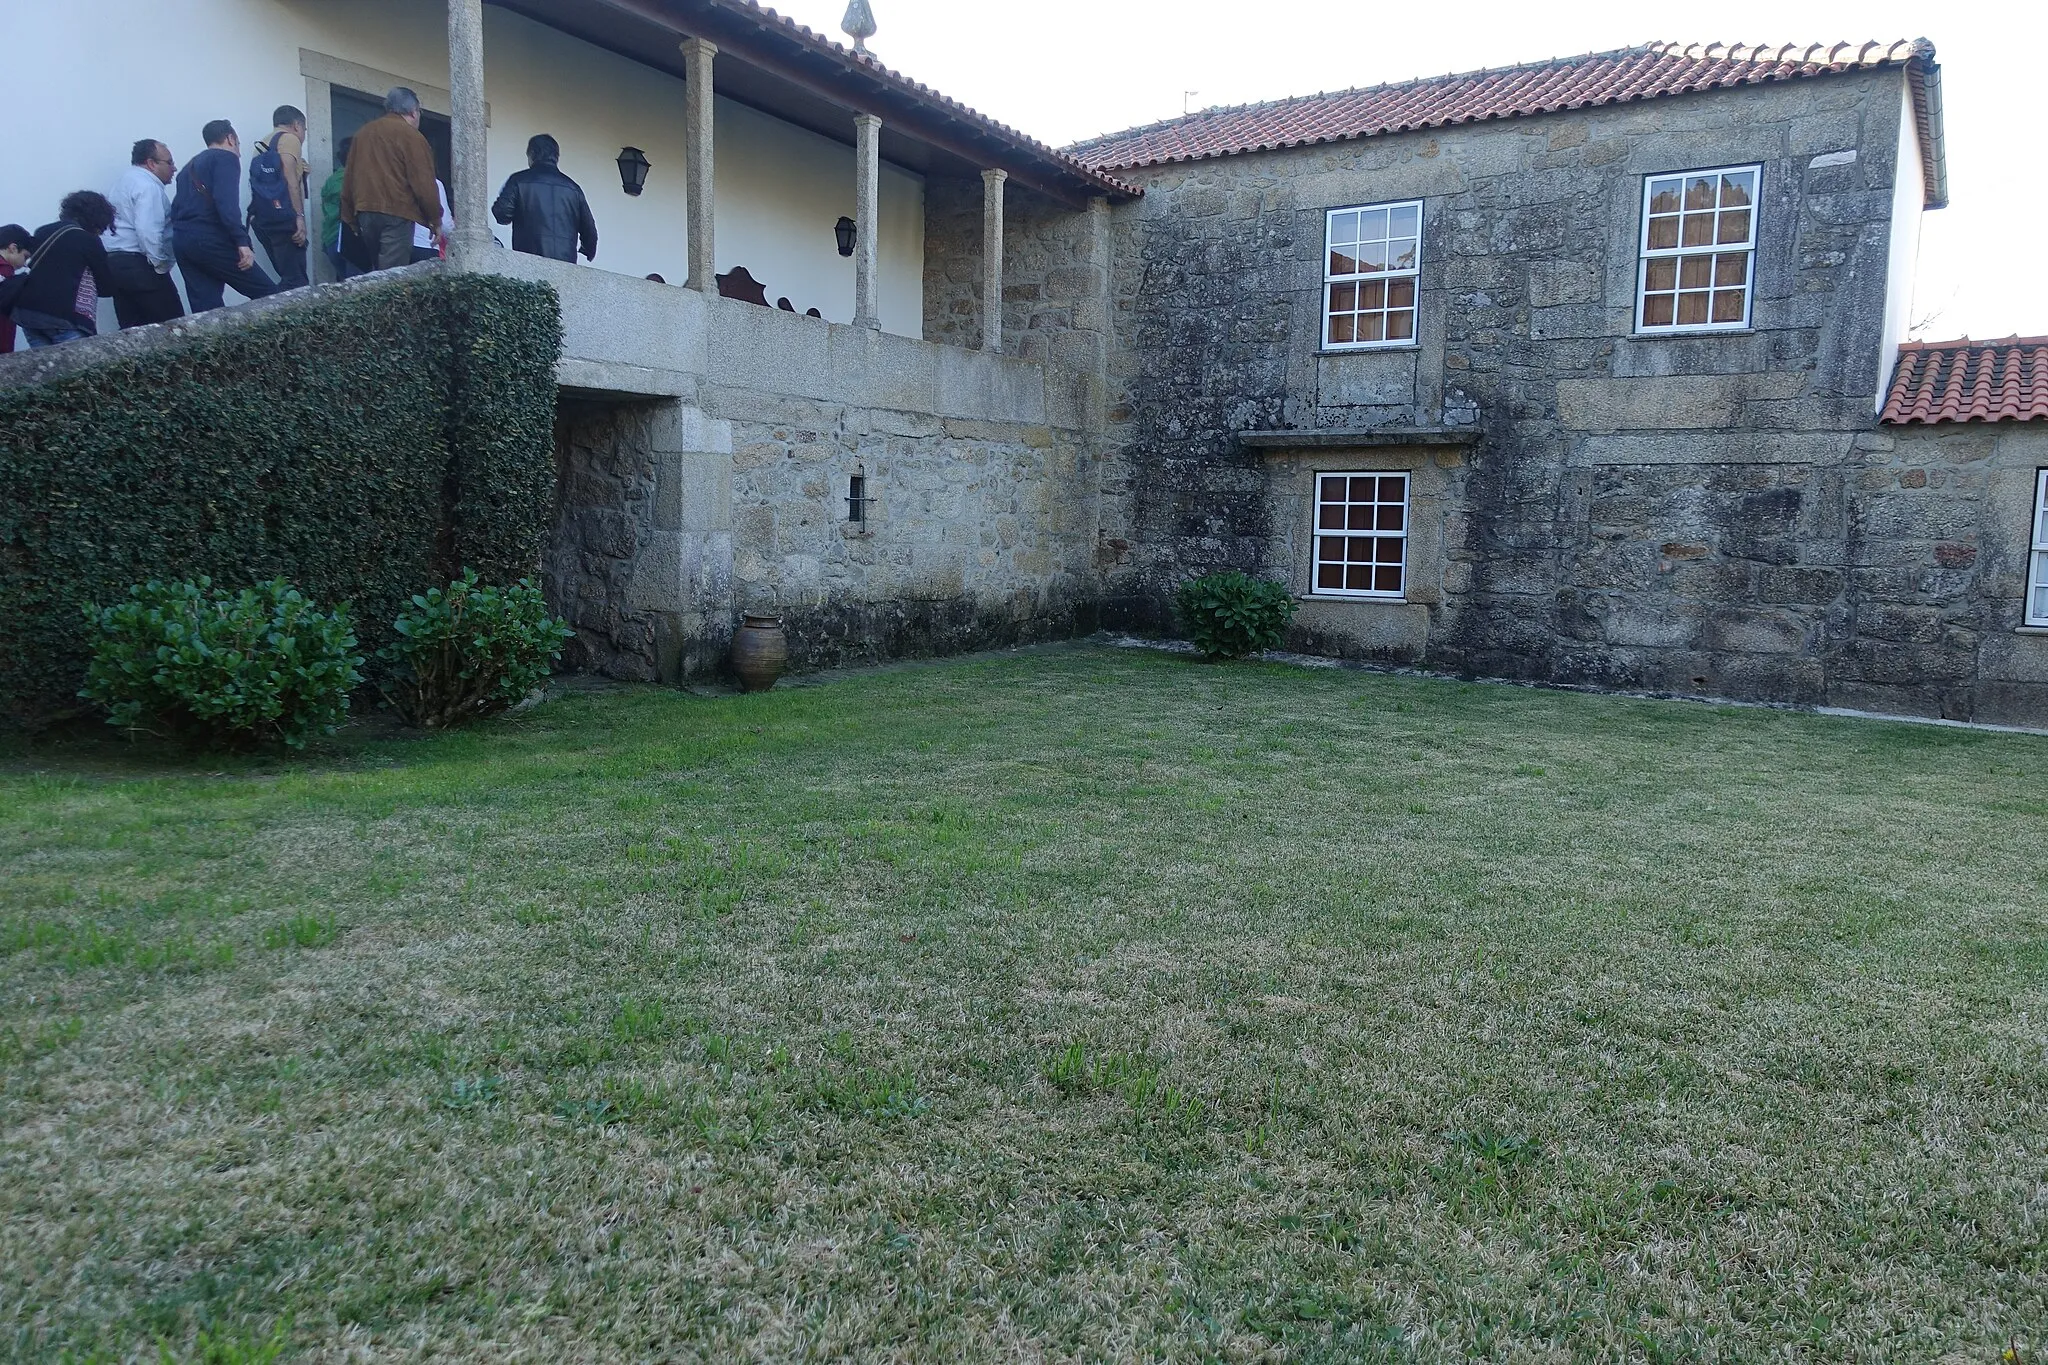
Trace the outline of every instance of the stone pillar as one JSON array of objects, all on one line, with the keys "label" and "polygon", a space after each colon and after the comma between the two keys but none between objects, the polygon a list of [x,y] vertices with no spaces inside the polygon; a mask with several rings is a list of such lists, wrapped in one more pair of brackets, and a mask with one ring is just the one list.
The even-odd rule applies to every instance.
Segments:
[{"label": "stone pillar", "polygon": [[1004,197],[1008,173],[1000,169],[987,169],[982,174],[984,184],[983,293],[983,323],[982,350],[1000,354],[1004,348],[1003,286],[1004,264]]},{"label": "stone pillar", "polygon": [[483,0],[448,0],[448,31],[450,55],[452,183],[450,189],[450,207],[455,219],[455,232],[449,254],[457,269],[479,269],[493,244],[489,221],[490,194],[484,60]]},{"label": "stone pillar", "polygon": [[714,101],[715,93],[713,70],[717,47],[701,38],[691,38],[680,44],[686,63],[686,134],[688,149],[686,229],[688,240],[688,287],[707,293],[716,293]]},{"label": "stone pillar", "polygon": [[854,325],[874,330],[880,328],[878,265],[879,227],[879,137],[882,121],[876,116],[864,114],[856,116],[856,303]]}]

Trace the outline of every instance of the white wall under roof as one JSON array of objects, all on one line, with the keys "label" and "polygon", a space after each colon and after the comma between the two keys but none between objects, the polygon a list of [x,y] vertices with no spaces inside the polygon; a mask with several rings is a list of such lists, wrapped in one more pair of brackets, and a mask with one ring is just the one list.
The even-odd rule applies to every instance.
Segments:
[{"label": "white wall under roof", "polygon": [[[322,69],[362,68],[362,83],[412,84],[432,108],[448,80],[444,6],[432,0],[65,0],[10,13],[8,50],[73,58],[16,64],[7,81],[18,127],[0,164],[0,220],[34,227],[55,217],[58,200],[71,189],[112,187],[137,137],[161,137],[183,164],[200,150],[199,129],[210,119],[227,117],[241,130],[246,160],[279,103],[314,109],[303,51]],[[494,7],[486,7],[486,54],[491,190],[525,164],[524,143],[534,132],[552,133],[563,146],[562,169],[585,187],[601,233],[598,267],[636,275],[658,272],[677,285],[687,277],[683,82]],[[721,98],[716,110],[719,270],[743,264],[769,291],[842,323],[853,316],[853,262],[837,255],[832,226],[855,206],[853,148]],[[923,179],[885,163],[881,179],[881,318],[884,329],[913,337],[923,333]],[[640,146],[653,164],[646,192],[635,200],[621,191],[615,157],[624,145]],[[316,188],[327,171],[327,149],[314,145]],[[114,326],[110,307],[103,310],[102,330]]]}]

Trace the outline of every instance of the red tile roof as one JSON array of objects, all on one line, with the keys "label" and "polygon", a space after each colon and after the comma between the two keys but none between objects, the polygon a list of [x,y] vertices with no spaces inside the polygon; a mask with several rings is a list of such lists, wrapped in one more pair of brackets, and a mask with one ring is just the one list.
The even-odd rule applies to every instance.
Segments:
[{"label": "red tile roof", "polygon": [[812,56],[830,61],[849,71],[862,73],[897,95],[908,97],[946,120],[1009,145],[1019,151],[1049,163],[1089,189],[1118,199],[1142,196],[1143,191],[1108,173],[1108,168],[1085,162],[1063,149],[1056,149],[882,64],[871,52],[853,50],[755,0],[680,0],[684,9],[715,10],[742,17],[797,43]]},{"label": "red tile roof", "polygon": [[1487,120],[1526,116],[1685,94],[1718,88],[1885,67],[1905,67],[1911,83],[1930,208],[1946,204],[1939,75],[1931,42],[1919,39],[1908,42],[1793,46],[1655,43],[1609,52],[1231,108],[1215,109],[1077,144],[1067,150],[1089,165],[1107,171],[1347,140]]},{"label": "red tile roof", "polygon": [[1909,343],[1902,346],[1881,420],[1891,424],[1921,424],[2048,420],[2048,337],[2012,338],[1996,341],[1961,340],[1931,343]]}]

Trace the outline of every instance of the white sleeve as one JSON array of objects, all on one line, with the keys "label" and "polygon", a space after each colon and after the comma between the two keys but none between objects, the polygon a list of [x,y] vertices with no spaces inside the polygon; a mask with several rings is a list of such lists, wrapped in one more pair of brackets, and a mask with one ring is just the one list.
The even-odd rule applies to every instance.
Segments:
[{"label": "white sleeve", "polygon": [[455,225],[450,208],[447,189],[444,183],[437,180],[437,190],[439,194],[441,213],[441,228],[443,237],[453,237]]},{"label": "white sleeve", "polygon": [[135,211],[137,232],[145,254],[153,266],[160,272],[167,270],[172,260],[168,229],[168,200],[162,188],[158,186],[136,197]]}]

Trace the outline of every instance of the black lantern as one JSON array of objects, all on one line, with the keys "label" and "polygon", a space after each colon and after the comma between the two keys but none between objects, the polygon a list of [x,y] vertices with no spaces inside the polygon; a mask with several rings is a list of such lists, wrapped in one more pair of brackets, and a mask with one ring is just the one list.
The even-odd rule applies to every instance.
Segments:
[{"label": "black lantern", "polygon": [[623,188],[627,195],[637,197],[642,194],[651,165],[644,152],[639,147],[624,147],[617,160]]},{"label": "black lantern", "polygon": [[852,218],[841,216],[834,227],[839,253],[842,257],[851,257],[854,253],[857,237],[857,226]]}]

